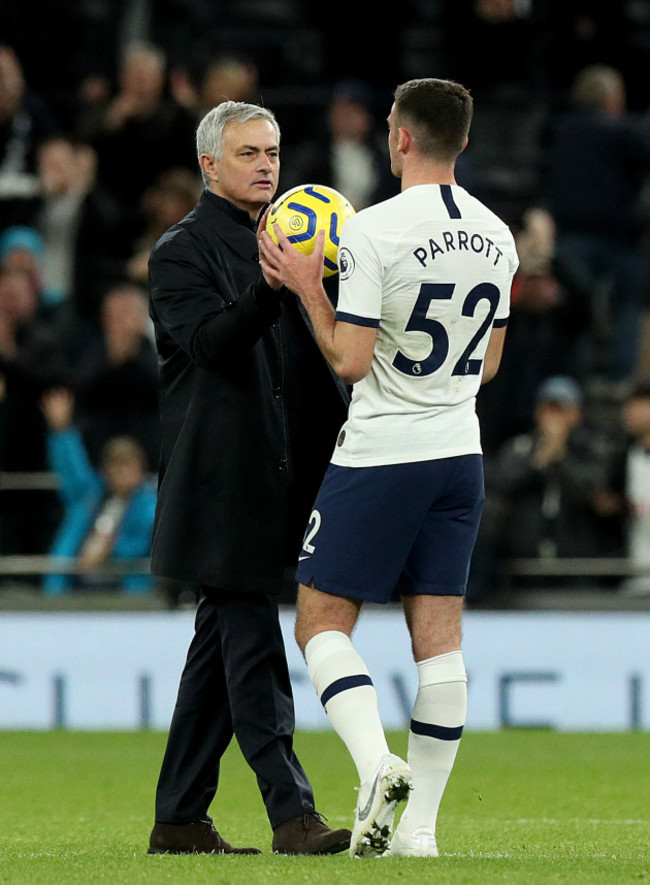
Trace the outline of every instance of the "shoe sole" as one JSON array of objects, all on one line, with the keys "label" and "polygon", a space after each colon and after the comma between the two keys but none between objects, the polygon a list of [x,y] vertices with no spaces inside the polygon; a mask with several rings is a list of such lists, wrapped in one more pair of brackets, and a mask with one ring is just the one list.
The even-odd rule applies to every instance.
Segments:
[{"label": "shoe sole", "polygon": [[349,849],[350,843],[350,838],[346,838],[337,842],[336,842],[320,851],[316,854],[323,855],[336,854],[345,851]]},{"label": "shoe sole", "polygon": [[412,776],[410,771],[397,772],[393,770],[388,772],[380,781],[381,789],[378,794],[381,798],[364,823],[363,828],[353,834],[350,849],[351,857],[378,857],[383,855],[390,847],[392,825],[396,808],[399,803],[406,800],[412,788]]}]

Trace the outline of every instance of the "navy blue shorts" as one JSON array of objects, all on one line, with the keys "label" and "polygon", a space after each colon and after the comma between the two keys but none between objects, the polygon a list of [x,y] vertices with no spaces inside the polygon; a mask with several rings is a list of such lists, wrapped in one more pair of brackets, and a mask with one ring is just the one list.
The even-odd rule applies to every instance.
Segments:
[{"label": "navy blue shorts", "polygon": [[304,539],[296,575],[298,582],[332,594],[377,603],[387,603],[405,595],[465,595],[470,562],[479,526],[484,500],[483,460],[481,455],[466,455],[429,461],[371,467],[351,468],[330,464],[316,499]]}]

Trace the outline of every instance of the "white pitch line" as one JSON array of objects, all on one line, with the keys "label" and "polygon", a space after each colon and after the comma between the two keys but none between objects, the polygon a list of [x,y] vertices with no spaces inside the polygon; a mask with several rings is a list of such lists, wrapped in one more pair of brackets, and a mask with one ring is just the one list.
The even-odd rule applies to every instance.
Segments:
[{"label": "white pitch line", "polygon": [[562,819],[543,818],[531,819],[521,818],[521,819],[501,821],[501,823],[509,825],[523,824],[532,825],[542,824],[547,825],[583,824],[596,825],[611,825],[616,824],[621,825],[650,826],[650,820],[642,819],[604,819],[584,818]]},{"label": "white pitch line", "polygon": [[[458,852],[441,852],[439,857],[445,857],[461,859],[507,859],[520,860],[526,857],[551,858],[556,858],[560,856],[560,852],[553,852],[543,851],[538,854],[526,850],[518,854],[506,852],[484,852],[480,851]],[[605,853],[577,853],[571,852],[571,859],[581,858],[586,859],[590,858],[595,859],[604,858],[614,860],[627,860],[634,859],[645,860],[647,855],[641,853],[637,855],[620,855]]]}]

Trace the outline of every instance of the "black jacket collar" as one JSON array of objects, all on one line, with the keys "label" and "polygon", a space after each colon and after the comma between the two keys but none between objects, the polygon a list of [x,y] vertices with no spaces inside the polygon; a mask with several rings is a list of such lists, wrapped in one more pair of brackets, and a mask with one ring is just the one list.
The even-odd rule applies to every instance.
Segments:
[{"label": "black jacket collar", "polygon": [[237,207],[231,202],[205,188],[198,206],[205,204],[211,208],[217,208],[237,223],[251,230],[255,230],[255,226],[247,212]]},{"label": "black jacket collar", "polygon": [[257,260],[258,256],[257,239],[255,233],[255,227],[247,212],[238,208],[227,200],[206,189],[203,193],[195,209],[195,216],[239,254],[248,259]]}]

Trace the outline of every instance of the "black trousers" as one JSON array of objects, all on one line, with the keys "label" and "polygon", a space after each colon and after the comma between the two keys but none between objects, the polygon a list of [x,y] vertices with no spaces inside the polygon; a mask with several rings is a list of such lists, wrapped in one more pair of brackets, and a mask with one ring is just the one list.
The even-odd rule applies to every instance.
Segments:
[{"label": "black trousers", "polygon": [[156,821],[163,823],[185,823],[209,819],[208,810],[218,787],[220,761],[234,734],[247,762],[255,773],[272,828],[315,808],[311,784],[292,749],[295,720],[292,693],[276,601],[263,594],[233,593],[202,586],[196,615],[195,632],[181,679],[156,793]]}]

